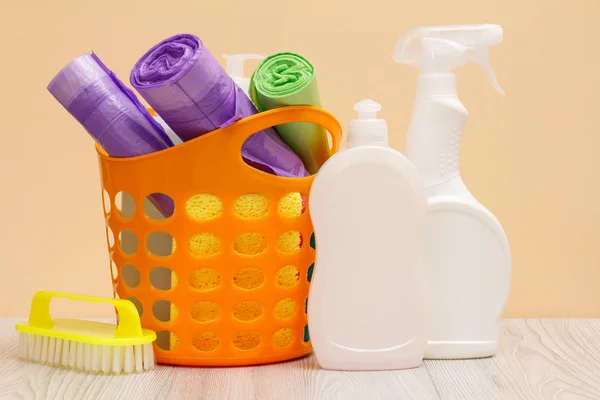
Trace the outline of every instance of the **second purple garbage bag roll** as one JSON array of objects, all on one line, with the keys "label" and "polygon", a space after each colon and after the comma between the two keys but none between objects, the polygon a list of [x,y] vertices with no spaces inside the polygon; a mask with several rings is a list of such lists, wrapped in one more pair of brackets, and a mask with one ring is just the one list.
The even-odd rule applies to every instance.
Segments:
[{"label": "second purple garbage bag roll", "polygon": [[[48,90],[56,99],[87,131],[102,148],[112,157],[132,157],[156,152],[174,145],[161,126],[153,119],[146,109],[139,101],[131,89],[127,88],[104,64],[94,53],[80,56],[73,60],[58,73],[48,86]],[[173,212],[174,206],[173,201],[167,196],[158,193],[148,196],[150,200],[165,217],[169,217]]]},{"label": "second purple garbage bag roll", "polygon": [[[140,58],[131,72],[130,81],[133,86],[140,94],[182,140],[187,141],[219,128],[226,127],[241,119],[258,113],[257,109],[248,97],[234,82],[197,36],[189,34],[180,34],[166,39],[156,45]],[[266,172],[285,177],[303,177],[309,175],[301,160],[285,143],[271,127],[253,135],[246,141],[242,149],[242,157],[249,165]]]}]

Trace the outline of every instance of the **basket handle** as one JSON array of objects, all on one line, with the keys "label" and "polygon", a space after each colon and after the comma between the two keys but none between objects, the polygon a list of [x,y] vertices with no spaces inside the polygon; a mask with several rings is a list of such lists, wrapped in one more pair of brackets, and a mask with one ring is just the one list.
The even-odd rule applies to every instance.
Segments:
[{"label": "basket handle", "polygon": [[225,128],[234,131],[232,135],[232,145],[237,153],[239,153],[245,141],[253,134],[273,126],[293,122],[304,122],[313,123],[321,126],[327,130],[331,135],[332,139],[332,153],[335,153],[339,148],[342,135],[342,129],[338,120],[329,112],[317,107],[311,106],[287,106],[259,113],[243,119]]},{"label": "basket handle", "polygon": [[55,324],[50,314],[50,302],[52,298],[62,298],[77,301],[85,301],[91,303],[101,303],[112,304],[117,310],[119,317],[117,327],[115,334],[115,338],[123,338],[142,337],[142,332],[139,314],[134,304],[128,300],[77,294],[51,291],[38,291],[34,296],[32,302],[29,319],[29,326],[48,329],[52,329]]}]

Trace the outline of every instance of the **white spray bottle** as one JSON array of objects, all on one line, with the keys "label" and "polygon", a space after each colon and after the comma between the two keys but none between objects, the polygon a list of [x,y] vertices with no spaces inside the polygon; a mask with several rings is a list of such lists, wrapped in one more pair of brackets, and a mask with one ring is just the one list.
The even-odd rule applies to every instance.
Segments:
[{"label": "white spray bottle", "polygon": [[405,154],[424,177],[429,206],[426,220],[424,265],[431,296],[431,314],[425,358],[441,359],[486,357],[494,354],[498,346],[498,322],[508,297],[511,275],[511,258],[506,235],[496,217],[477,201],[465,186],[459,173],[458,162],[460,141],[468,114],[466,109],[457,97],[456,78],[452,70],[473,61],[479,63],[499,93],[503,94],[490,67],[488,47],[500,44],[504,33],[499,25],[485,25],[421,27],[410,30],[400,39],[394,50],[394,61],[415,66],[419,71],[416,99],[406,140]]},{"label": "white spray bottle", "polygon": [[314,274],[311,282],[308,305],[308,321],[311,340],[319,364],[326,369],[351,370],[387,370],[417,367],[421,364],[427,341],[426,333],[427,311],[425,280],[422,263],[424,226],[427,209],[427,202],[421,178],[415,167],[399,152],[389,147],[386,121],[375,116],[382,106],[371,100],[364,100],[354,105],[359,117],[350,121],[347,148],[333,155],[319,170],[312,185],[309,198],[309,207],[317,244]]},{"label": "white spray bottle", "polygon": [[232,55],[224,54],[221,56],[225,59],[226,63],[225,69],[228,74],[234,81],[244,92],[247,95],[249,95],[250,78],[244,76],[244,62],[247,60],[264,60],[265,56],[260,55],[256,54],[236,54]]}]

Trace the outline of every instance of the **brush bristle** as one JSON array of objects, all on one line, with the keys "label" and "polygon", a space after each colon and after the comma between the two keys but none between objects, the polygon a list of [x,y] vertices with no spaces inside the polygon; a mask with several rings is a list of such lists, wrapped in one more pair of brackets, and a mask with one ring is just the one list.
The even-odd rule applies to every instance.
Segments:
[{"label": "brush bristle", "polygon": [[20,332],[19,357],[28,361],[40,364],[77,370],[89,373],[102,374],[124,374],[144,372],[155,367],[155,358],[152,343],[140,345],[116,346],[98,345]]}]

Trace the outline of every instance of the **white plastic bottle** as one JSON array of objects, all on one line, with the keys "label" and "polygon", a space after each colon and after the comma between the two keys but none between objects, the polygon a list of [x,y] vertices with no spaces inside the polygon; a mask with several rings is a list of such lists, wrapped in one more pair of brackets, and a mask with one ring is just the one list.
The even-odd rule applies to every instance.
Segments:
[{"label": "white plastic bottle", "polygon": [[244,92],[247,95],[249,95],[249,91],[250,79],[244,76],[244,62],[247,60],[264,60],[265,56],[260,55],[256,54],[239,54],[231,55],[223,54],[222,57],[225,58],[226,64],[225,69],[228,74],[234,81]]},{"label": "white plastic bottle", "polygon": [[402,154],[388,146],[386,120],[376,119],[376,112],[382,108],[372,100],[364,100],[354,106],[360,118],[350,121],[347,148],[332,156],[321,168],[314,179],[309,198],[309,206],[316,239],[316,263],[309,293],[308,310],[309,330],[314,351],[320,365],[326,369],[351,370],[387,370],[419,367],[425,350],[427,309],[425,283],[422,260],[424,221],[426,213],[426,199],[422,182],[416,169]]},{"label": "white plastic bottle", "polygon": [[468,114],[466,109],[457,97],[456,78],[451,71],[472,61],[478,62],[488,75],[493,86],[503,95],[489,64],[488,46],[500,44],[504,34],[499,25],[464,25],[457,26],[424,27],[412,29],[401,38],[394,51],[394,61],[415,66],[419,71],[416,98],[406,142],[405,154],[423,175],[429,203],[425,235],[425,269],[431,296],[431,319],[425,358],[443,359],[487,357],[494,354],[498,346],[497,324],[508,297],[511,275],[511,258],[507,238],[500,224],[493,214],[478,202],[467,189],[459,174],[458,161],[460,142]]}]

